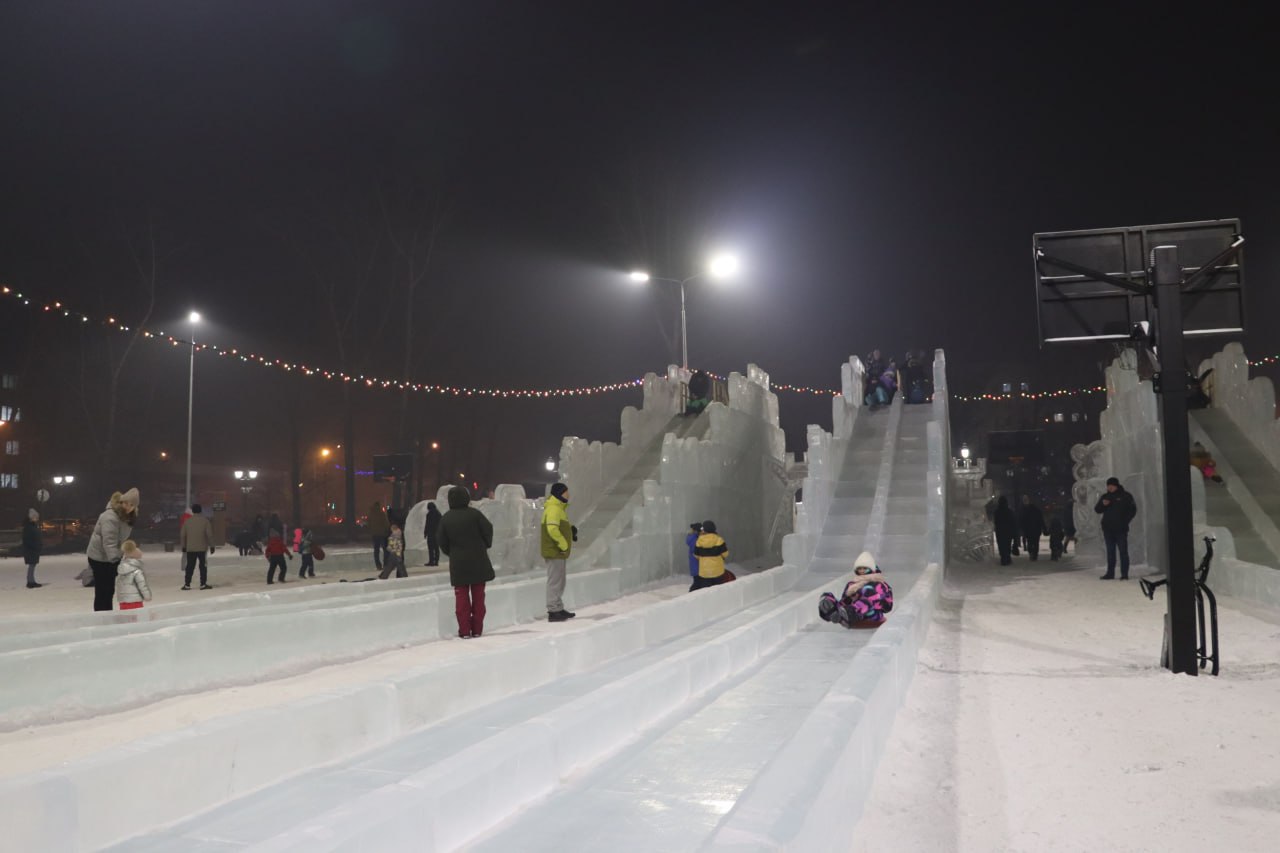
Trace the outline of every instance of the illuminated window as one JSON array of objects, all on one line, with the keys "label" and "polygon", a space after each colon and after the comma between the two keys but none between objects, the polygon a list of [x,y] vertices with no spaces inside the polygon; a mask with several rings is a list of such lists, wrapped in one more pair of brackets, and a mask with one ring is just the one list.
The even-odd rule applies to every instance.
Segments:
[{"label": "illuminated window", "polygon": [[1020,390],[1023,392],[1029,392],[1029,383],[1025,382],[1020,382]]},{"label": "illuminated window", "polygon": [[6,455],[15,456],[19,455],[20,450],[18,441],[14,440],[6,441],[5,450]]},{"label": "illuminated window", "polygon": [[2,379],[0,379],[0,387],[6,390],[12,390],[17,388],[17,376],[10,374],[3,374]]},{"label": "illuminated window", "polygon": [[18,489],[19,485],[19,474],[14,474],[2,473],[0,476],[0,488]]},{"label": "illuminated window", "polygon": [[1071,422],[1075,423],[1080,421],[1080,413],[1076,412],[1077,413],[1072,413],[1071,418]]},{"label": "illuminated window", "polygon": [[1065,419],[1064,414],[1059,412],[1053,415],[1053,421],[1056,423],[1063,423]]},{"label": "illuminated window", "polygon": [[21,420],[21,409],[8,405],[0,405],[0,421],[9,422],[17,422]]},{"label": "illuminated window", "polygon": [[1012,384],[1007,382],[1003,383],[1001,387],[1002,393],[1012,393]]}]

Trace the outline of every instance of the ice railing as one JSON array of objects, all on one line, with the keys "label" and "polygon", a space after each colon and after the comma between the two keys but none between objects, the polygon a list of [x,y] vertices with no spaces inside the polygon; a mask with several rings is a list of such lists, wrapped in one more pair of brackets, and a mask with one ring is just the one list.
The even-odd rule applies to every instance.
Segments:
[{"label": "ice railing", "polygon": [[1249,364],[1243,346],[1233,341],[1200,365],[1197,375],[1202,375],[1212,367],[1212,407],[1224,410],[1255,447],[1276,469],[1280,472],[1280,421],[1276,416],[1276,393],[1271,379],[1264,377],[1249,378]]},{"label": "ice railing", "polygon": [[[1100,438],[1088,444],[1076,444],[1072,449],[1074,484],[1072,489],[1073,515],[1080,547],[1095,554],[1102,553],[1102,536],[1094,507],[1106,489],[1106,480],[1114,475],[1134,497],[1139,511],[1130,527],[1129,549],[1132,562],[1163,566],[1167,549],[1164,524],[1163,433],[1159,422],[1158,405],[1151,381],[1139,377],[1137,351],[1123,350],[1104,371],[1108,405],[1099,418]],[[1197,528],[1205,524],[1205,497],[1201,478],[1188,461],[1188,475],[1192,484],[1193,522]]]},{"label": "ice railing", "polygon": [[691,522],[713,519],[729,543],[732,560],[749,559],[766,554],[770,549],[769,536],[789,532],[789,516],[779,527],[779,505],[793,499],[786,472],[792,461],[785,452],[785,437],[780,427],[778,397],[771,390],[768,372],[749,364],[746,374],[731,373],[727,382],[727,403],[713,402],[706,408],[709,425],[705,436],[679,438],[670,432],[664,439],[658,479],[644,482],[642,504],[633,511],[631,535],[611,544],[610,564],[626,569],[643,569],[657,578],[687,571],[686,536]]},{"label": "ice railing", "polygon": [[808,566],[828,515],[838,479],[842,472],[846,450],[856,420],[863,408],[866,368],[857,356],[851,356],[840,368],[841,394],[832,399],[832,428],[829,432],[814,424],[807,425],[806,475],[802,483],[801,492],[802,500],[796,511],[794,534],[783,539],[783,560],[803,568]]}]

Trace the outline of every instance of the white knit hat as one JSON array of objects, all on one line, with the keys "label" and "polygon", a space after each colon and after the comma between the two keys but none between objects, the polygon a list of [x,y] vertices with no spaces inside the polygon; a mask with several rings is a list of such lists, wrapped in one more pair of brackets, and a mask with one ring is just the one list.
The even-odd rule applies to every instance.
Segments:
[{"label": "white knit hat", "polygon": [[33,522],[38,521],[40,517],[39,512],[33,508],[29,508],[27,515],[28,519]]},{"label": "white knit hat", "polygon": [[859,568],[866,568],[872,571],[868,573],[881,573],[876,561],[874,555],[869,551],[863,551],[854,562],[855,574]]},{"label": "white knit hat", "polygon": [[140,495],[138,489],[134,487],[125,492],[121,496],[121,500],[132,504],[136,507],[140,505]]}]

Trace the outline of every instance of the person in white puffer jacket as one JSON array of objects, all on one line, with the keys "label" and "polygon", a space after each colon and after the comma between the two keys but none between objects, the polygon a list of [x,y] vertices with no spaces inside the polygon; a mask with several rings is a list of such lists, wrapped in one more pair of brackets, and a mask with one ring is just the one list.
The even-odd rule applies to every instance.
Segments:
[{"label": "person in white puffer jacket", "polygon": [[150,601],[152,597],[143,569],[141,552],[137,544],[132,540],[126,540],[121,547],[123,558],[119,566],[116,581],[116,596],[121,610],[142,609],[144,601]]}]

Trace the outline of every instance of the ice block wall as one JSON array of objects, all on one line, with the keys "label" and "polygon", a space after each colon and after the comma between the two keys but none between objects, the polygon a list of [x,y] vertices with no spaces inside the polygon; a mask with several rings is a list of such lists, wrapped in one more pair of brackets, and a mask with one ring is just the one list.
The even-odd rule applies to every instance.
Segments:
[{"label": "ice block wall", "polygon": [[1240,343],[1233,342],[1200,365],[1198,375],[1202,375],[1212,366],[1212,406],[1216,409],[1223,409],[1257,449],[1275,468],[1280,469],[1280,421],[1276,416],[1276,397],[1273,382],[1267,377],[1249,378],[1249,363]]},{"label": "ice block wall", "polygon": [[570,435],[563,439],[559,460],[561,479],[569,485],[577,514],[582,515],[591,510],[605,491],[633,466],[645,449],[680,411],[682,400],[682,384],[671,371],[663,378],[651,372],[644,377],[642,408],[626,407],[621,414],[621,443],[591,441]]},{"label": "ice block wall", "polygon": [[784,534],[791,532],[794,500],[787,473],[790,461],[785,452],[785,438],[780,427],[777,396],[770,390],[768,373],[750,364],[745,375],[733,372],[728,379],[729,404],[711,403],[706,412],[711,422],[705,438],[679,438],[669,432],[664,441],[658,481],[645,482],[643,504],[633,512],[632,534],[611,544],[610,563],[623,568],[643,567],[659,576],[687,572],[687,548],[685,540],[691,522],[713,519],[730,547],[730,561],[755,558],[776,550]]}]

